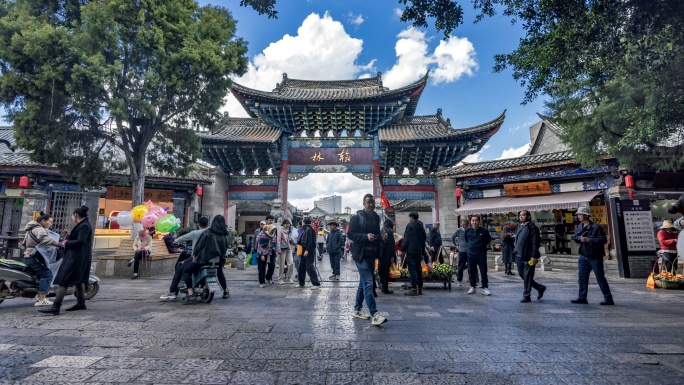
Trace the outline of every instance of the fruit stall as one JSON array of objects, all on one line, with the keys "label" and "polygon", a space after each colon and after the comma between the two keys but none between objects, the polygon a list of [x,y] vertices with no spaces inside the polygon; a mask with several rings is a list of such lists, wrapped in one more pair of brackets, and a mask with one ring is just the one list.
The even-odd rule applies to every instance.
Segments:
[{"label": "fruit stall", "polygon": [[[435,263],[431,266],[427,265],[423,262],[422,267],[423,283],[426,284],[432,283],[443,284],[444,288],[451,290],[451,285],[453,277],[456,272],[448,263]],[[404,267],[400,268],[394,264],[391,265],[389,275],[389,282],[409,282],[411,281],[408,269]],[[377,270],[377,263],[376,265],[376,272]]]}]

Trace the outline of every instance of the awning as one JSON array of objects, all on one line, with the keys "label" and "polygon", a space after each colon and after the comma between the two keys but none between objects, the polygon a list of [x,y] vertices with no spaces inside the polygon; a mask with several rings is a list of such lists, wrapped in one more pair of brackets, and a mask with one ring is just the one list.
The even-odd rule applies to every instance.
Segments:
[{"label": "awning", "polygon": [[589,202],[602,191],[580,191],[576,192],[557,193],[549,195],[518,197],[497,197],[493,198],[473,199],[454,211],[458,215],[487,214],[494,213],[517,212],[523,210],[537,211],[541,210],[564,209],[572,209],[584,206],[589,206]]}]

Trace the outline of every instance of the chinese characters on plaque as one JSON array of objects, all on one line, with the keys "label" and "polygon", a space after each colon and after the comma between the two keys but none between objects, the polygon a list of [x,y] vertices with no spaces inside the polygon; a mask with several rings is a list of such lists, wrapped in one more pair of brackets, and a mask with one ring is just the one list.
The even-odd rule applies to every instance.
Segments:
[{"label": "chinese characters on plaque", "polygon": [[552,192],[548,181],[539,181],[535,182],[526,183],[508,184],[504,184],[504,189],[507,196],[521,196],[538,195],[542,195],[551,194]]},{"label": "chinese characters on plaque", "polygon": [[314,154],[311,158],[312,161],[316,162],[320,162],[320,161],[325,159],[326,158],[322,157],[322,153],[320,151],[316,153],[314,153]]},{"label": "chinese characters on plaque", "polygon": [[346,163],[351,161],[351,158],[349,154],[349,150],[342,149],[342,151],[341,152],[337,154],[339,158],[340,162],[342,162]]},{"label": "chinese characters on plaque", "polygon": [[656,244],[650,208],[648,203],[644,206],[640,206],[638,200],[633,200],[631,205],[623,204],[625,229],[628,249],[630,251],[648,251],[656,249]]}]

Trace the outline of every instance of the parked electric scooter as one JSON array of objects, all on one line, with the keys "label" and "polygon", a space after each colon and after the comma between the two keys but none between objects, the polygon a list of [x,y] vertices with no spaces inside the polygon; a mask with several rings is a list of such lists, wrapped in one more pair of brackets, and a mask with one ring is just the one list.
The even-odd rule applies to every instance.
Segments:
[{"label": "parked electric scooter", "polygon": [[[213,300],[215,292],[221,291],[222,293],[223,289],[218,281],[217,273],[217,269],[223,266],[219,267],[219,259],[218,257],[211,260],[206,264],[202,266],[198,272],[192,275],[193,289],[193,293],[201,298],[202,302],[209,303]],[[180,254],[188,253],[191,255],[185,254],[185,258],[191,257],[192,251],[191,247],[183,243],[175,244],[175,245],[184,251]],[[187,287],[183,281],[180,281],[178,288],[181,293],[187,293]],[[179,260],[182,258],[179,255]]]},{"label": "parked electric scooter", "polygon": [[[6,299],[23,298],[33,298],[38,294],[39,283],[40,279],[33,275],[32,273],[24,263],[16,261],[4,259],[0,259],[0,304]],[[85,299],[89,300],[95,296],[99,290],[99,278],[93,274],[91,269],[88,283],[85,289]],[[55,297],[54,288],[51,288],[47,295],[49,297]],[[72,287],[68,289],[67,295],[74,294],[75,289]]]}]

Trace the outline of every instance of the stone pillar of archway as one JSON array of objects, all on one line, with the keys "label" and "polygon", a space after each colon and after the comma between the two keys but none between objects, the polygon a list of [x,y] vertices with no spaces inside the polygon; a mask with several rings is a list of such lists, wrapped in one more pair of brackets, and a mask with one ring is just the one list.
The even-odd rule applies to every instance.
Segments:
[{"label": "stone pillar of archway", "polygon": [[282,204],[283,218],[289,218],[288,207],[288,151],[289,141],[286,135],[282,135],[281,140],[281,166],[279,176],[279,191]]},{"label": "stone pillar of archway", "polygon": [[378,200],[378,204],[381,193],[382,186],[381,185],[381,171],[379,162],[380,158],[380,145],[379,138],[376,134],[373,138],[373,159],[372,157],[373,165],[373,194]]}]

